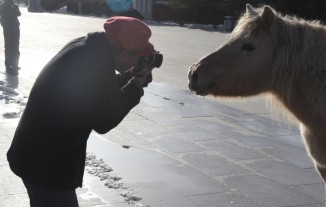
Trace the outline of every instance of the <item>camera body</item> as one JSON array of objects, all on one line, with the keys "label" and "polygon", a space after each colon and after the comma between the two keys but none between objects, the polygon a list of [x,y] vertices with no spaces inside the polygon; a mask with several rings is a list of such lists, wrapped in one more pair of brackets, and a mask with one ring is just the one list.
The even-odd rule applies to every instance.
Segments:
[{"label": "camera body", "polygon": [[162,65],[163,59],[163,55],[158,52],[151,55],[147,56],[145,56],[141,57],[137,65],[136,70],[140,70],[145,67],[148,66],[152,66],[158,68]]},{"label": "camera body", "polygon": [[[145,67],[149,67],[147,66],[159,68],[162,64],[163,60],[163,55],[158,52],[157,52],[153,54],[148,56],[144,56],[140,58],[138,63],[135,69],[136,72],[139,71]],[[152,82],[152,74],[150,73],[146,78],[145,82],[143,83],[143,87],[147,87],[150,82]]]}]

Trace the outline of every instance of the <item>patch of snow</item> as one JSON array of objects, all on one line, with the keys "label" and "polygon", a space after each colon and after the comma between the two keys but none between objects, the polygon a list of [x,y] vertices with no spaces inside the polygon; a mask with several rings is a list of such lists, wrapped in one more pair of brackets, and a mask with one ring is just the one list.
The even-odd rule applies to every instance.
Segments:
[{"label": "patch of snow", "polygon": [[20,94],[13,89],[8,87],[7,87],[2,84],[1,83],[5,83],[2,81],[0,82],[0,90],[2,91],[13,94],[14,95],[18,95]]},{"label": "patch of snow", "polygon": [[[8,90],[11,88],[4,87],[0,87],[0,92],[1,90],[0,97],[0,114],[2,114],[3,118],[11,119],[13,118],[17,118],[20,116],[24,109],[26,105],[27,101],[27,97],[26,97],[19,95],[19,93],[12,91],[10,91],[14,89]],[[6,88],[5,89],[5,90],[2,89]]]},{"label": "patch of snow", "polygon": [[117,175],[113,172],[113,169],[106,164],[105,163],[102,159],[97,159],[96,155],[92,153],[87,153],[86,158],[86,162],[85,170],[90,174],[100,178],[103,182],[106,187],[111,189],[115,189],[119,191],[119,195],[121,195],[127,203],[131,204],[137,207],[151,207],[149,206],[145,206],[139,202],[142,198],[135,194],[132,189],[129,189],[129,187],[125,186],[123,182],[122,183],[122,178]]},{"label": "patch of snow", "polygon": [[96,194],[89,192],[85,192],[87,193],[79,194],[79,195],[82,199],[87,200],[95,198],[98,198]]},{"label": "patch of snow", "polygon": [[141,198],[133,193],[132,191],[127,190],[120,193],[120,195],[124,197],[127,202],[139,201],[143,198]]}]

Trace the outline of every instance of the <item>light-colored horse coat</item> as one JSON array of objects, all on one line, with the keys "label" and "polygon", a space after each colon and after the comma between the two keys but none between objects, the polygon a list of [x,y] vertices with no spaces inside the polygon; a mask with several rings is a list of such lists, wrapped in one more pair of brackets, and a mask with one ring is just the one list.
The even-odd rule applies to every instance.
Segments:
[{"label": "light-colored horse coat", "polygon": [[300,122],[300,129],[307,148],[322,178],[326,183],[326,28],[317,21],[307,21],[291,16],[283,16],[268,6],[253,8],[248,4],[245,12],[238,22],[228,41],[215,51],[207,55],[191,66],[188,76],[190,89],[201,95],[244,97],[267,92],[272,93]]}]

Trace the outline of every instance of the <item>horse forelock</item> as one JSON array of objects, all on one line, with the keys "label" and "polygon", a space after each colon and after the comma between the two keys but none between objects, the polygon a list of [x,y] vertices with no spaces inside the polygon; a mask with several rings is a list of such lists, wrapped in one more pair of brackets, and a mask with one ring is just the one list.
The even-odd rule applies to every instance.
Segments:
[{"label": "horse forelock", "polygon": [[244,32],[249,35],[258,28],[259,24],[257,24],[259,20],[259,16],[258,15],[254,15],[246,13],[244,13],[239,19],[231,35],[234,36],[242,35]]}]

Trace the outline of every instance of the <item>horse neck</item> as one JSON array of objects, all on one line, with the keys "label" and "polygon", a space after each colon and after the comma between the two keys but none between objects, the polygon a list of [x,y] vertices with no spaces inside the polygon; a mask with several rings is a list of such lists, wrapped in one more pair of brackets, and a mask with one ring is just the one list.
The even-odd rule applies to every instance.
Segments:
[{"label": "horse neck", "polygon": [[297,21],[290,25],[286,25],[290,22],[282,22],[279,29],[276,28],[272,31],[275,31],[274,35],[277,39],[274,47],[275,49],[272,78],[272,92],[299,121],[310,128],[318,127],[322,123],[326,125],[326,96],[326,28],[318,23],[313,22]]},{"label": "horse neck", "polygon": [[277,88],[276,86],[272,92],[278,100],[282,102],[287,109],[302,123],[310,128],[314,128],[319,126],[323,123],[326,126],[326,107],[326,70],[323,70],[323,73],[316,73],[316,68],[308,68],[307,71],[297,75],[291,78],[287,81],[285,77],[279,83]]}]

